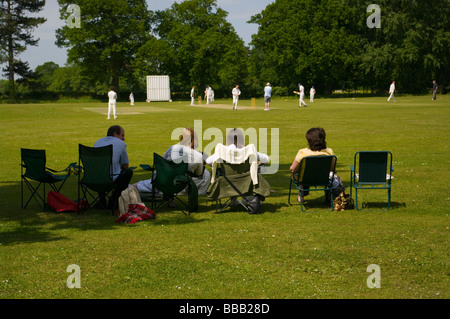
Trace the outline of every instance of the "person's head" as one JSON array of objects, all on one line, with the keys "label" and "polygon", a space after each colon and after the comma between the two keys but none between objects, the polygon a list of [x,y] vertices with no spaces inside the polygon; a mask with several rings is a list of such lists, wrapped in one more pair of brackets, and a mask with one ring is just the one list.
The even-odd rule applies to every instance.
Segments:
[{"label": "person's head", "polygon": [[326,134],[324,129],[323,128],[315,127],[317,128],[312,128],[307,131],[306,136],[307,141],[309,145],[309,148],[313,151],[319,151],[327,148],[326,141]]},{"label": "person's head", "polygon": [[181,135],[179,137],[180,141],[180,145],[186,146],[191,148],[192,149],[196,149],[198,146],[198,141],[197,136],[193,129],[191,128],[184,128],[182,131]]},{"label": "person's head", "polygon": [[110,136],[118,138],[122,140],[123,142],[125,139],[125,135],[124,130],[121,126],[117,125],[114,125],[110,127],[107,132],[107,136]]},{"label": "person's head", "polygon": [[114,85],[113,87],[112,85],[110,88],[111,91],[114,91],[115,89]]},{"label": "person's head", "polygon": [[271,83],[267,82],[266,86],[270,86],[270,84]]},{"label": "person's head", "polygon": [[236,128],[234,128],[230,130],[227,135],[226,142],[227,145],[231,145],[234,144],[237,148],[241,148],[245,146],[244,136],[243,135],[242,131]]},{"label": "person's head", "polygon": [[437,83],[435,82],[437,81],[433,80],[433,84]]}]

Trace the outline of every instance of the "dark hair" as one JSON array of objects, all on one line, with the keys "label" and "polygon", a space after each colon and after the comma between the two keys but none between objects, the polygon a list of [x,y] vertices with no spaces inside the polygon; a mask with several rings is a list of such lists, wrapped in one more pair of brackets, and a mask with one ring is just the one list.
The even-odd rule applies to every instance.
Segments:
[{"label": "dark hair", "polygon": [[319,151],[327,148],[326,141],[325,142],[326,136],[326,134],[324,128],[320,128],[316,127],[318,128],[312,128],[307,131],[306,136],[307,142],[308,140],[309,148],[313,151]]},{"label": "dark hair", "polygon": [[229,131],[226,139],[227,141],[227,145],[229,145],[234,144],[237,148],[241,148],[245,146],[245,143],[243,134],[241,130],[236,128],[234,128]]},{"label": "dark hair", "polygon": [[197,140],[197,136],[193,129],[191,128],[184,128],[180,136],[179,137],[181,146],[182,145],[184,145],[190,147],[191,149],[195,149],[197,146],[198,141]]},{"label": "dark hair", "polygon": [[114,125],[110,127],[107,132],[107,136],[114,136],[114,132],[116,135],[120,135],[122,127],[118,125]]}]

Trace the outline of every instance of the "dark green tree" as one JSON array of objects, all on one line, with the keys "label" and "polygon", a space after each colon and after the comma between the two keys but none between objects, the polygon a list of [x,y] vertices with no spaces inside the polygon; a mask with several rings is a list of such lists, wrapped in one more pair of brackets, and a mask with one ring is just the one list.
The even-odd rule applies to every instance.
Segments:
[{"label": "dark green tree", "polygon": [[[203,90],[206,84],[212,86],[214,90],[222,89],[221,95],[227,92],[231,96],[231,89],[237,84],[242,84],[247,74],[247,68],[248,52],[243,40],[239,38],[232,25],[226,21],[227,12],[218,7],[215,0],[187,0],[180,3],[175,3],[168,9],[155,13],[155,31],[156,35],[162,43],[157,44],[155,39],[150,40],[156,51],[144,50],[142,59],[153,62],[148,66],[150,71],[167,72],[178,86],[186,89],[194,85]],[[167,52],[167,56],[163,56],[163,52]],[[148,58],[144,59],[146,53]]]},{"label": "dark green tree", "polygon": [[45,0],[0,0],[0,62],[7,62],[7,69],[5,73],[8,77],[9,81],[9,97],[10,101],[16,100],[15,79],[15,74],[20,71],[20,75],[27,75],[30,71],[27,63],[16,59],[17,55],[25,51],[28,45],[37,45],[39,39],[34,39],[31,33],[34,28],[46,21],[46,18],[28,16],[29,13],[37,13],[42,10],[45,4]]},{"label": "dark green tree", "polygon": [[120,77],[129,77],[133,72],[131,65],[140,47],[148,40],[150,32],[151,13],[147,8],[146,0],[117,0],[113,1],[99,0],[58,0],[60,7],[60,15],[63,20],[70,21],[77,12],[68,12],[68,6],[74,4],[79,6],[79,15],[80,27],[69,23],[56,31],[57,46],[68,48],[68,62],[77,64],[82,70],[83,75],[88,77],[93,85],[99,82],[105,85],[104,91],[108,90],[107,86],[111,85],[120,90]]},{"label": "dark green tree", "polygon": [[275,85],[290,88],[296,88],[299,82],[305,85],[314,85],[319,92],[330,92],[336,88],[345,88],[346,83],[353,82],[359,63],[360,41],[358,30],[361,24],[358,20],[357,7],[349,7],[349,1],[317,0],[277,0],[260,13],[252,17],[249,23],[254,23],[259,25],[258,33],[252,36],[251,73],[263,83],[269,81]]},{"label": "dark green tree", "polygon": [[381,0],[377,2],[381,9],[381,28],[367,29],[363,35],[366,42],[364,48],[361,65],[362,73],[375,89],[380,92],[386,92],[392,79],[395,80],[400,91],[406,93],[418,93],[423,92],[430,88],[432,80],[437,80],[441,88],[450,85],[450,0],[430,0],[426,1],[420,0],[409,1],[403,0]]}]

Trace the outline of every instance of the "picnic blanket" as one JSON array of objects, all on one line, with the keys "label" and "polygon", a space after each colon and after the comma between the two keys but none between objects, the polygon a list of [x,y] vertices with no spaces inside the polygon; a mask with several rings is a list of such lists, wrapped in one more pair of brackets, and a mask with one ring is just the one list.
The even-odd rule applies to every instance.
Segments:
[{"label": "picnic blanket", "polygon": [[121,223],[134,224],[137,222],[144,220],[153,219],[155,218],[155,213],[144,205],[136,204],[129,204],[129,209],[126,213],[121,215],[116,221],[117,223]]}]

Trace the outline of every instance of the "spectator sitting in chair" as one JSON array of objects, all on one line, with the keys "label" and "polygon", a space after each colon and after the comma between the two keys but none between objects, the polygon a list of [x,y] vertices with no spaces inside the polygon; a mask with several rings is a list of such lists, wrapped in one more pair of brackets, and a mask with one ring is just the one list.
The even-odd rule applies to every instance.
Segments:
[{"label": "spectator sitting in chair", "polygon": [[[228,132],[226,140],[227,147],[221,144],[216,144],[215,153],[206,159],[206,163],[212,167],[212,174],[211,183],[214,183],[216,177],[217,165],[222,159],[230,163],[242,163],[249,159],[250,167],[250,174],[253,184],[258,186],[260,190],[255,197],[259,197],[261,201],[264,201],[265,197],[270,195],[270,186],[264,178],[259,174],[259,164],[267,164],[269,161],[269,156],[263,153],[257,152],[255,145],[251,144],[245,146],[244,136],[241,130],[234,128]],[[235,197],[230,205],[235,205],[240,204]]]},{"label": "spectator sitting in chair", "polygon": [[[204,165],[206,156],[195,150],[198,146],[197,136],[192,128],[184,128],[180,137],[180,142],[174,145],[170,146],[164,154],[162,158],[175,162],[187,161],[188,165],[188,170],[191,174],[191,177],[198,189],[198,195],[205,195],[210,182],[210,172],[206,170]],[[139,191],[144,193],[152,191],[152,180],[148,179],[139,182],[135,185]],[[169,202],[169,206],[173,206],[171,202]]]},{"label": "spectator sitting in chair", "polygon": [[[125,133],[123,128],[117,124],[108,129],[106,137],[102,138],[95,142],[94,147],[101,147],[109,145],[113,146],[112,168],[113,170],[113,180],[116,185],[112,197],[113,202],[108,203],[108,206],[112,206],[117,207],[118,202],[117,202],[123,190],[127,189],[133,175],[133,171],[129,167],[129,161],[125,142]],[[100,205],[106,208],[106,199],[104,194],[100,194]]]},{"label": "spectator sitting in chair", "polygon": [[[294,173],[298,172],[300,167],[300,163],[303,158],[308,156],[331,155],[335,155],[332,149],[327,147],[326,140],[326,134],[324,128],[312,128],[307,131],[306,135],[306,139],[310,148],[304,148],[299,150],[290,168],[290,172]],[[299,191],[298,201],[304,203],[304,196],[308,195],[310,191]],[[336,174],[334,179],[337,179],[338,183],[341,184],[340,179]],[[328,199],[329,194],[326,194]]]}]

